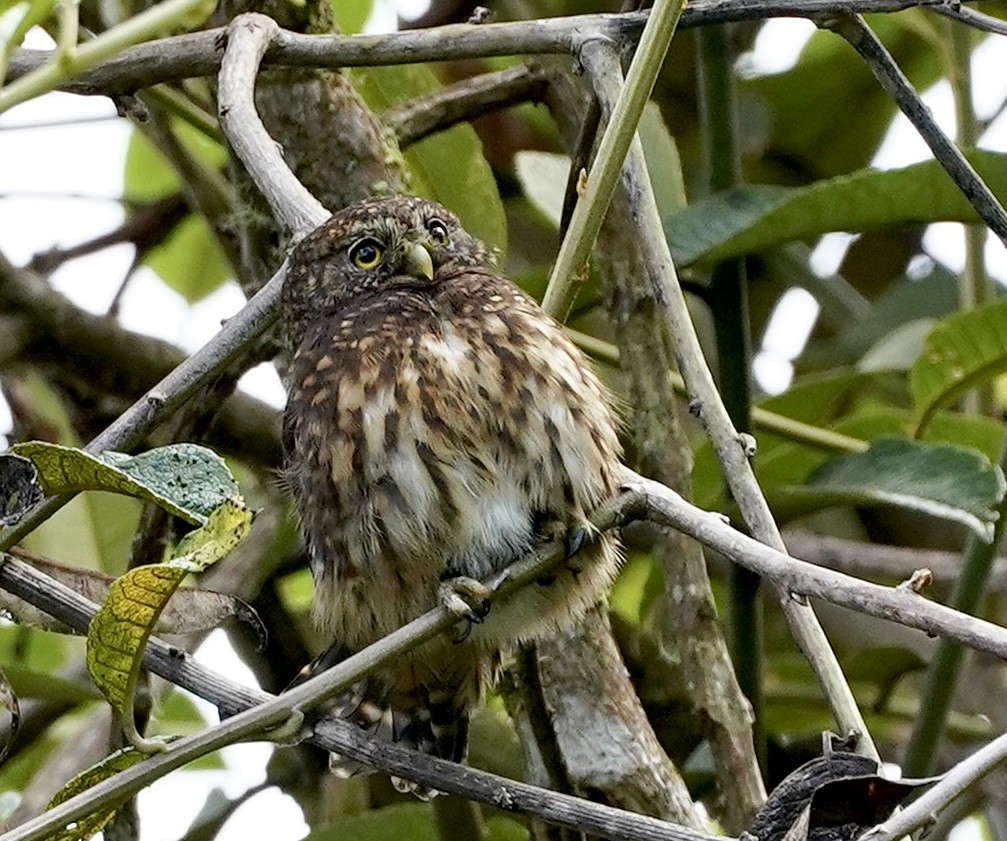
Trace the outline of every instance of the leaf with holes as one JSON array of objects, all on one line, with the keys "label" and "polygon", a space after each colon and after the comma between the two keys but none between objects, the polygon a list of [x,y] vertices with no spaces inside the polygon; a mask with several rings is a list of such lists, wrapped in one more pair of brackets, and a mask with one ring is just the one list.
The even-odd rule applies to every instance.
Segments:
[{"label": "leaf with holes", "polygon": [[941,320],[926,337],[923,352],[910,370],[910,388],[913,399],[915,422],[915,435],[919,436],[937,409],[950,403],[969,390],[987,382],[1007,367],[1007,300],[968,311],[955,313]]},{"label": "leaf with holes", "polygon": [[168,601],[187,574],[201,571],[229,553],[247,535],[254,515],[238,501],[228,500],[210,514],[204,526],[186,535],[179,543],[168,560],[160,564],[137,567],[113,582],[106,600],[91,622],[88,633],[86,662],[89,674],[105,697],[120,714],[126,735],[134,746],[146,751],[158,749],[158,745],[143,738],[135,729],[132,711],[133,693],[146,643]]},{"label": "leaf with holes", "polygon": [[192,444],[173,444],[133,456],[111,451],[95,455],[76,448],[36,441],[12,446],[12,452],[30,459],[38,470],[39,480],[46,495],[51,495],[96,490],[128,495],[149,501],[193,524],[202,525],[208,514],[227,499],[241,499],[238,485],[223,459],[211,450]]}]

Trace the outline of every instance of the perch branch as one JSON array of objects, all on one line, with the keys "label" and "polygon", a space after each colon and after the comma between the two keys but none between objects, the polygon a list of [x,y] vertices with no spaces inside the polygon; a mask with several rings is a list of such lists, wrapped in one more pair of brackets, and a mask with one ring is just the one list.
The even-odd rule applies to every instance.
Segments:
[{"label": "perch branch", "polygon": [[1007,247],[1007,211],[950,138],[939,127],[933,116],[882,43],[859,15],[842,15],[822,21],[821,25],[835,32],[850,44],[864,60],[887,93],[892,97],[909,120],[914,125],[937,159],[981,218]]},{"label": "perch branch", "polygon": [[[697,414],[721,464],[725,478],[751,532],[770,548],[785,553],[785,545],[749,463],[753,438],[739,435],[731,422],[708,367],[683,294],[663,230],[638,136],[634,136],[622,173],[622,185],[639,235],[640,251],[647,265],[655,305],[664,320],[667,335],[693,402],[689,406]],[[860,736],[860,749],[877,760],[878,756],[852,692],[811,606],[793,599],[781,582],[775,584],[777,598],[797,643],[810,664],[841,730]],[[612,113],[622,69],[611,45],[594,41],[586,46],[581,56],[603,108]]]},{"label": "perch branch", "polygon": [[[613,15],[583,15],[500,24],[456,25],[378,35],[305,35],[282,31],[263,59],[266,65],[328,67],[370,66],[522,54],[569,53],[575,38],[587,32],[622,42],[638,38],[647,16],[644,12]],[[162,82],[216,74],[221,64],[221,28],[162,39],[130,48],[62,84],[61,89],[84,94],[124,94]],[[826,15],[854,12],[893,12],[916,7],[939,8],[956,5],[948,0],[749,0],[695,0],[685,9],[681,26],[690,27],[782,17],[819,18]],[[17,79],[50,61],[54,51],[16,49],[9,64],[8,79]]]},{"label": "perch branch", "polygon": [[285,162],[276,143],[268,134],[258,115],[254,101],[255,81],[262,58],[281,30],[275,20],[259,13],[240,14],[226,28],[226,47],[219,76],[218,111],[222,130],[280,223],[292,232],[296,238],[314,229],[331,215],[298,180]]},{"label": "perch branch", "polygon": [[[41,838],[98,806],[113,804],[157,777],[207,752],[281,724],[296,710],[306,710],[360,678],[364,673],[454,625],[457,619],[440,606],[315,678],[279,697],[230,683],[192,661],[185,653],[154,638],[148,643],[143,662],[149,669],[217,704],[223,716],[233,716],[215,727],[172,743],[166,751],[98,785],[40,817],[0,837],[0,841],[28,841]],[[625,469],[622,492],[591,518],[600,531],[630,519],[642,518],[682,531],[794,593],[817,596],[860,611],[951,638],[1007,659],[1007,630],[927,601],[911,591],[874,585],[794,559],[734,530],[718,515],[696,508],[665,486]],[[620,841],[631,838],[670,841],[710,841],[711,836],[530,786],[377,742],[345,722],[327,721],[316,726],[311,742],[439,790],[460,794],[511,811],[534,814],[558,825],[581,828],[591,833]],[[85,630],[97,607],[93,603],[6,553],[0,566],[0,585],[77,629]],[[503,596],[539,576],[565,556],[562,541],[553,541],[515,563],[499,581],[498,595]]]}]

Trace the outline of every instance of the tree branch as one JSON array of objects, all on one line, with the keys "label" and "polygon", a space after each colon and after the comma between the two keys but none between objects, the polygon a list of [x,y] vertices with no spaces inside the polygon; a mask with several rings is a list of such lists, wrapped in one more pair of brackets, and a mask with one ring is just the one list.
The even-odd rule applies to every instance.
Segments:
[{"label": "tree branch", "polygon": [[[279,296],[286,270],[286,262],[274,276],[236,315],[229,319],[214,338],[175,368],[86,446],[87,451],[95,453],[111,450],[126,451],[140,442],[164,419],[235,361],[278,318]],[[0,548],[8,548],[51,516],[73,497],[68,495],[48,498],[17,524],[0,532]],[[0,256],[0,273],[12,277],[17,271]],[[48,287],[43,288],[28,288],[23,291],[30,297],[42,296]]]},{"label": "tree branch", "polygon": [[939,127],[930,110],[922,101],[906,77],[882,43],[859,15],[843,15],[821,21],[820,25],[835,32],[850,44],[864,60],[880,83],[919,132],[937,159],[981,218],[1007,247],[1007,211],[954,143]]},{"label": "tree branch", "polygon": [[[638,38],[647,16],[645,12],[614,15],[584,15],[510,23],[469,25],[463,24],[377,35],[303,35],[282,31],[264,58],[264,65],[339,68],[523,54],[569,53],[574,40],[586,31],[621,42]],[[216,74],[221,63],[223,28],[162,39],[133,47],[62,84],[61,89],[77,93],[111,95],[128,93],[162,82]],[[948,0],[694,0],[683,13],[682,28],[781,17],[815,18],[849,12],[893,12],[916,7],[939,8],[956,5]],[[54,52],[20,49],[12,55],[7,79],[17,79],[51,60]]]},{"label": "tree branch", "polygon": [[272,18],[256,13],[238,15],[226,28],[226,47],[219,76],[218,109],[221,127],[230,144],[270,206],[278,222],[292,232],[296,239],[317,227],[331,215],[295,176],[283,159],[275,141],[270,137],[257,113],[254,100],[256,78],[262,57],[281,32],[279,25]]}]

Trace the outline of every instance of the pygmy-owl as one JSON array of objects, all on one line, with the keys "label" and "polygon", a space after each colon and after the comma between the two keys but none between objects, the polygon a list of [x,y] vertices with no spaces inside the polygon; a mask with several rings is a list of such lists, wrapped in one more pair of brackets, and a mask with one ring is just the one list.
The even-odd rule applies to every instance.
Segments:
[{"label": "pygmy-owl", "polygon": [[[284,425],[288,481],[300,519],[315,582],[314,618],[333,642],[327,664],[369,645],[442,601],[471,620],[479,620],[477,582],[503,569],[546,537],[584,534],[588,514],[616,491],[620,449],[610,397],[563,329],[521,290],[494,270],[491,255],[443,206],[412,196],[366,200],[338,212],[293,249],[283,295],[284,330],[293,352]],[[603,534],[552,575],[499,603],[461,640],[439,637],[373,674],[338,701],[338,714],[377,735],[458,762],[466,753],[468,715],[504,649],[570,622],[598,599],[617,571],[619,553],[615,537]],[[336,757],[335,771],[360,770]]]}]

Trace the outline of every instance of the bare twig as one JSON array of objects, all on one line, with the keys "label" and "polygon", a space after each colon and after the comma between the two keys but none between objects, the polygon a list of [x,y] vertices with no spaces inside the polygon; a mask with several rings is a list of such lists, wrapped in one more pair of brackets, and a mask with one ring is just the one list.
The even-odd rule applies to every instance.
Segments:
[{"label": "bare twig", "polygon": [[933,6],[934,11],[956,21],[977,29],[1001,35],[1007,35],[1007,21],[983,13],[958,3],[946,3]]},{"label": "bare twig", "polygon": [[[85,449],[94,453],[110,450],[127,450],[141,441],[166,417],[235,361],[278,317],[279,296],[286,270],[285,262],[274,276],[237,314],[227,321],[215,337],[170,373],[136,402],[103,432],[89,443]],[[21,522],[0,532],[0,548],[9,548],[66,504],[72,496],[50,497],[30,512]]]},{"label": "bare twig", "polygon": [[296,238],[314,229],[331,215],[292,173],[258,116],[254,101],[255,82],[261,60],[270,45],[280,34],[279,25],[272,18],[256,13],[239,15],[227,27],[227,44],[219,75],[218,106],[221,127],[231,145],[270,206],[278,222],[290,230]]},{"label": "bare twig", "polygon": [[935,156],[982,219],[1007,247],[1007,211],[950,138],[943,132],[906,77],[882,43],[859,15],[841,15],[821,21],[821,25],[837,33],[849,43],[865,61],[882,86],[916,128]]},{"label": "bare twig", "polygon": [[445,87],[428,96],[399,105],[382,114],[384,123],[395,132],[401,147],[407,146],[437,131],[441,131],[458,123],[474,119],[495,110],[521,103],[540,99],[548,81],[548,74],[537,64],[515,66],[501,71],[477,75]]},{"label": "bare twig", "polygon": [[[620,15],[585,15],[510,23],[449,26],[379,35],[316,36],[282,32],[265,57],[264,64],[337,68],[523,54],[568,53],[575,38],[589,31],[603,38],[624,41],[638,38],[646,19],[645,12]],[[156,83],[216,74],[220,65],[222,28],[163,39],[131,48],[62,84],[61,89],[86,94],[128,94]],[[943,7],[949,0],[696,0],[685,9],[681,25],[687,27],[782,17],[817,17],[848,12],[892,12],[915,7]],[[52,59],[52,51],[19,50],[13,54],[7,78],[15,80]]]},{"label": "bare twig", "polygon": [[[692,400],[690,407],[698,416],[715,451],[731,491],[752,534],[772,549],[785,552],[784,543],[750,465],[750,437],[739,435],[729,417],[707,365],[686,304],[663,230],[638,137],[634,137],[622,171],[622,183],[639,236],[641,253],[647,265],[653,297]],[[792,599],[786,588],[776,584],[777,597],[801,651],[809,661],[841,730],[858,734],[862,751],[879,758],[849,685],[811,607]],[[590,42],[581,54],[603,108],[613,106],[621,75],[621,66],[610,44]]]}]

